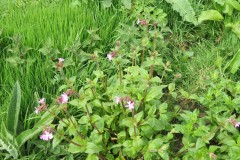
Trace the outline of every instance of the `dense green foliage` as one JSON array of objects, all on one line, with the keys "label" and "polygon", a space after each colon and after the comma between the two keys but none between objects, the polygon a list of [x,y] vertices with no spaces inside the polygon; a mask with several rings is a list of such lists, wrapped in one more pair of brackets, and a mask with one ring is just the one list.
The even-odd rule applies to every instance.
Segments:
[{"label": "dense green foliage", "polygon": [[0,107],[0,119],[1,123],[0,142],[0,159],[109,159],[225,159],[240,160],[240,138],[239,134],[240,120],[240,85],[239,81],[240,69],[240,13],[240,0],[219,0],[205,1],[183,0],[176,1],[172,0],[145,0],[141,1],[131,0],[106,0],[100,1],[88,0],[1,0],[0,5]]}]

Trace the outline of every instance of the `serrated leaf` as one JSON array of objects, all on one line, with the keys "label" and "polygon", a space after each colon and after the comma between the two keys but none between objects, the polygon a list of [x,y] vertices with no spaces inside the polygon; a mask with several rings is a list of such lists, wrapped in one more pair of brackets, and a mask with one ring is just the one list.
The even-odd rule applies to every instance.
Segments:
[{"label": "serrated leaf", "polygon": [[197,25],[197,18],[195,16],[195,12],[190,3],[188,0],[166,0],[166,2],[170,3],[172,6],[173,10],[177,11],[181,16],[183,19],[183,20],[193,23],[195,25]]},{"label": "serrated leaf", "polygon": [[16,132],[18,124],[19,119],[19,115],[21,100],[21,91],[20,86],[18,80],[15,84],[13,92],[11,101],[9,106],[8,107],[7,123],[6,124],[7,129],[15,135],[16,135]]}]

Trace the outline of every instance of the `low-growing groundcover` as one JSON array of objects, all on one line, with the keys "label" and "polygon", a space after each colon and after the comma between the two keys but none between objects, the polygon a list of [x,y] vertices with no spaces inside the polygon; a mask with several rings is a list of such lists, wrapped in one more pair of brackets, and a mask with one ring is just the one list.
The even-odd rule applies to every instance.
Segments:
[{"label": "low-growing groundcover", "polygon": [[[240,51],[227,63],[219,53],[207,76],[202,79],[200,89],[197,93],[186,91],[182,88],[184,72],[179,73],[178,64],[173,64],[174,58],[166,55],[171,48],[169,37],[173,34],[168,25],[168,13],[161,9],[162,3],[154,1],[138,2],[134,1],[129,5],[133,7],[128,13],[129,18],[128,23],[123,23],[118,26],[113,47],[104,53],[101,47],[95,45],[99,40],[96,30],[89,30],[90,37],[84,39],[84,45],[75,45],[66,51],[77,56],[79,51],[80,60],[75,56],[69,58],[68,54],[61,55],[59,54],[45,55],[51,59],[51,69],[57,78],[54,82],[59,84],[58,89],[53,95],[39,94],[31,95],[36,97],[34,104],[31,109],[31,116],[36,118],[33,126],[24,130],[20,129],[18,119],[20,111],[21,92],[20,83],[16,82],[9,107],[6,121],[2,121],[0,138],[1,156],[6,159],[18,158],[25,159],[45,159],[234,159],[240,159],[240,138],[239,134],[240,120],[239,116],[240,94],[240,83],[235,80],[238,75]],[[222,20],[217,11],[203,11],[199,19],[189,14],[194,12],[190,1],[184,0],[177,2],[166,0],[183,18],[183,20],[199,26],[204,20]],[[71,73],[72,63],[87,64],[90,73],[84,78]],[[55,53],[55,47],[42,47],[39,52]],[[189,50],[185,52],[184,61],[190,61],[193,53]],[[223,4],[232,7],[231,3],[238,4],[238,1],[227,1]],[[104,1],[103,6],[110,7],[113,1]],[[205,15],[207,13],[217,13],[217,17]],[[123,1],[125,7],[129,7],[127,1]],[[185,6],[185,11],[180,7]],[[90,53],[88,48],[92,48]]]}]

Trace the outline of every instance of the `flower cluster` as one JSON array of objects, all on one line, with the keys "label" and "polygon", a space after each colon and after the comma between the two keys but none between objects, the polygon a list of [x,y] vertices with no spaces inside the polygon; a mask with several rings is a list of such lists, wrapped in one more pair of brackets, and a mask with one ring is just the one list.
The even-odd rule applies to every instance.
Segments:
[{"label": "flower cluster", "polygon": [[43,130],[41,136],[40,134],[40,139],[47,141],[53,139],[53,133],[52,135],[53,131],[50,127],[47,127],[47,128]]},{"label": "flower cluster", "polygon": [[47,106],[45,102],[45,98],[43,98],[39,100],[39,104],[41,104],[37,107],[35,107],[35,113],[37,114],[41,111],[45,109]]},{"label": "flower cluster", "polygon": [[68,90],[62,94],[60,94],[62,95],[57,98],[57,103],[61,104],[65,104],[68,103],[69,97],[70,96],[74,94],[75,94],[73,90],[70,89]]},{"label": "flower cluster", "polygon": [[122,101],[126,101],[126,103],[125,107],[130,109],[132,111],[134,108],[134,104],[135,104],[133,100],[131,100],[128,96],[126,97],[120,98],[122,97],[117,96],[116,95],[115,100],[116,98],[115,103],[118,104]]}]

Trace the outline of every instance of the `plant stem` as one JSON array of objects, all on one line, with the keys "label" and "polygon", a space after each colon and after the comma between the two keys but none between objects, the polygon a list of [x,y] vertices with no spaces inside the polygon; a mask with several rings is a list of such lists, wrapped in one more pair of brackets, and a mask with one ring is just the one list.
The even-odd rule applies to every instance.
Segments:
[{"label": "plant stem", "polygon": [[62,137],[67,141],[70,143],[71,143],[77,146],[81,147],[83,146],[69,139],[62,134],[58,132],[58,131],[54,129],[54,131]]},{"label": "plant stem", "polygon": [[69,124],[64,121],[58,116],[52,112],[47,108],[45,109],[50,113],[60,121],[61,121],[68,126],[68,125]]},{"label": "plant stem", "polygon": [[88,115],[89,119],[91,126],[97,130],[100,135],[101,133],[99,129],[98,129],[94,123],[92,123],[92,121],[90,113],[86,104],[85,106],[87,113],[87,117]]},{"label": "plant stem", "polygon": [[[132,115],[133,123],[133,125],[135,120],[134,119],[134,109],[132,109]],[[136,138],[136,126],[134,124],[134,135]]]},{"label": "plant stem", "polygon": [[70,120],[74,127],[79,136],[83,139],[84,139],[84,137],[82,133],[80,133],[77,129],[77,127],[74,123],[68,111],[66,110],[64,110]]},{"label": "plant stem", "polygon": [[120,85],[122,85],[122,77],[123,79],[122,74],[122,68],[120,64],[119,65],[119,75],[120,81]]}]

